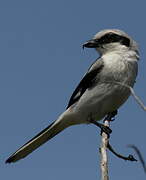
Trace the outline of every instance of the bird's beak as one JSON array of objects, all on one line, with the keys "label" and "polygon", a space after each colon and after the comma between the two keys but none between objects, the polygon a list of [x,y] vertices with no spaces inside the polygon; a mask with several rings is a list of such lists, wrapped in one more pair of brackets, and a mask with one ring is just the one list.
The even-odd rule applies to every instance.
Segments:
[{"label": "bird's beak", "polygon": [[88,48],[95,48],[99,47],[99,43],[98,40],[92,39],[88,41],[82,45],[83,50],[85,47]]}]

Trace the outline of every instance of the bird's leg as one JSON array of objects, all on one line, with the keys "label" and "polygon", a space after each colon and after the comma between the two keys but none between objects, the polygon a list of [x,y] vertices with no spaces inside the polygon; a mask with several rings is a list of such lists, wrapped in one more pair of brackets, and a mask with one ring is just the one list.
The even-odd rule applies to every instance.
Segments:
[{"label": "bird's leg", "polygon": [[107,127],[104,125],[100,123],[99,123],[92,118],[92,116],[89,117],[89,122],[97,126],[101,129],[102,132],[104,132],[109,136],[112,131],[109,127]]},{"label": "bird's leg", "polygon": [[[115,111],[108,113],[105,117],[103,121],[103,122],[108,121],[114,121],[115,120],[115,116],[116,116],[118,111],[116,109]],[[104,128],[101,128],[101,136],[103,132],[106,132],[102,129]],[[108,127],[104,125],[103,126],[110,129],[112,133],[112,130]],[[108,139],[110,134],[109,133],[105,133],[108,135]]]},{"label": "bird's leg", "polygon": [[112,133],[112,130],[108,127],[102,124],[97,122],[98,121],[92,121],[92,123],[99,127],[101,130],[101,132],[105,132],[108,136]]}]

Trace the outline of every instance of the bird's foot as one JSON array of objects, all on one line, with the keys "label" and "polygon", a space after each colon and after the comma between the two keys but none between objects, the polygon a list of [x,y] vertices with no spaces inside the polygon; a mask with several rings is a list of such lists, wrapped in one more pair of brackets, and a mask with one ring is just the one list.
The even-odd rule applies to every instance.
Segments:
[{"label": "bird's foot", "polygon": [[101,130],[101,135],[103,132],[107,134],[108,136],[109,137],[112,132],[112,130],[108,127],[102,124],[97,122],[97,121],[92,120],[90,121],[93,125],[94,124],[100,128]]},{"label": "bird's foot", "polygon": [[100,126],[101,130],[101,136],[103,132],[107,134],[108,136],[109,138],[109,136],[112,132],[112,131],[109,127],[102,124],[100,124],[101,128]]}]

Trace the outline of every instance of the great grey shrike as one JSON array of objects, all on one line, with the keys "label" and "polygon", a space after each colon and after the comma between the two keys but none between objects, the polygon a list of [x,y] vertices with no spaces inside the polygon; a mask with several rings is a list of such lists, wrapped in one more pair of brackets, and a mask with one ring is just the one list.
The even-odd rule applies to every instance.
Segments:
[{"label": "great grey shrike", "polygon": [[138,67],[137,63],[139,58],[138,47],[135,41],[123,31],[115,29],[109,29],[101,31],[95,35],[92,39],[83,44],[83,47],[90,48],[94,48],[99,52],[100,56],[90,67],[85,75],[73,93],[69,101],[68,105],[66,109],[59,117],[59,118],[42,131],[29,141],[20,148],[6,160],[6,164],[7,163],[15,162],[25,157],[47,141],[52,138],[66,128],[72,125],[94,123],[102,119],[107,115],[115,111],[127,100],[130,95],[129,89],[124,86],[121,86],[120,83],[133,87],[137,75]]}]

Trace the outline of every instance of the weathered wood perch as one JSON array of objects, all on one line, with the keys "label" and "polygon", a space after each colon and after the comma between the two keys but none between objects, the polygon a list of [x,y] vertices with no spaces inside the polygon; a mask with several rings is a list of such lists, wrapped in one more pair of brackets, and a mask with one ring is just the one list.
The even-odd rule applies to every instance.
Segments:
[{"label": "weathered wood perch", "polygon": [[[101,158],[100,162],[101,172],[101,180],[109,180],[108,169],[108,159],[107,150],[109,142],[109,135],[108,135],[104,132],[102,132],[102,137],[100,150]],[[105,119],[104,124],[105,126],[109,127],[110,125],[110,121],[106,120]]]}]

